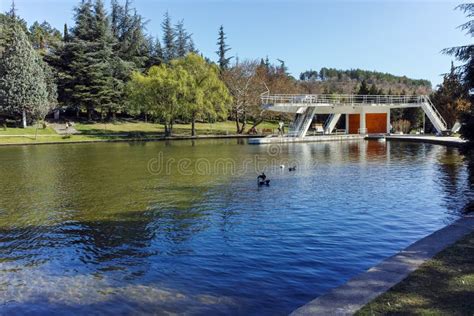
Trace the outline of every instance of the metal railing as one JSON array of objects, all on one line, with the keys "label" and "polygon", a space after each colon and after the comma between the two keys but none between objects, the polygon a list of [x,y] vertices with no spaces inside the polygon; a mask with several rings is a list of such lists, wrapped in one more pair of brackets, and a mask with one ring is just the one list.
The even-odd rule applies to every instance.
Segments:
[{"label": "metal railing", "polygon": [[286,94],[278,94],[270,95],[261,95],[261,100],[263,105],[278,104],[299,104],[303,105],[314,104],[348,105],[359,105],[376,104],[380,105],[387,104],[385,105],[408,104],[419,104],[425,102],[428,97],[424,95],[416,96],[381,95],[361,95],[339,94],[321,94],[317,95],[311,94],[304,95]]}]

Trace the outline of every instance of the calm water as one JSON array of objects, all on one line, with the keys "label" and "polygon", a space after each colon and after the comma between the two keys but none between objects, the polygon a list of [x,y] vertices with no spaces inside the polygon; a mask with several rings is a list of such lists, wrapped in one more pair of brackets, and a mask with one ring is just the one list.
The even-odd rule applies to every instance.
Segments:
[{"label": "calm water", "polygon": [[[195,315],[222,314],[284,315],[455,219],[468,200],[474,198],[468,182],[470,170],[456,149],[424,144],[370,142],[314,143],[279,146],[251,146],[237,140],[220,141],[96,144],[0,148],[0,314],[150,314],[179,313]],[[256,188],[256,173],[263,169],[272,181],[269,187]],[[298,166],[294,174],[279,168],[281,164]]]}]

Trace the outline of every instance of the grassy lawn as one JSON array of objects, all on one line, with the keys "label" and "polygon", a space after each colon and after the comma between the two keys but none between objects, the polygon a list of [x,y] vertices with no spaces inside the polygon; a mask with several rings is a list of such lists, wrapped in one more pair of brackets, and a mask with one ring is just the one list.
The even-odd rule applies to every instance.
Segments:
[{"label": "grassy lawn", "polygon": [[453,315],[474,315],[474,232],[440,253],[387,292],[380,296],[356,313],[356,315]]},{"label": "grassy lawn", "polygon": [[[164,127],[162,124],[139,122],[135,122],[117,121],[119,122],[103,124],[101,123],[85,124],[79,123],[75,125],[75,128],[83,134],[90,135],[107,134],[109,135],[118,134],[139,133],[145,135],[160,135],[164,133]],[[227,122],[205,123],[196,123],[196,131],[198,135],[230,135],[235,134],[236,127],[234,122],[226,121]],[[173,127],[173,134],[180,136],[191,136],[191,124],[175,124]],[[263,122],[256,129],[277,129],[277,123]]]},{"label": "grassy lawn", "polygon": [[[36,127],[20,128],[7,128],[6,130],[0,129],[0,144],[31,143],[54,142],[67,142],[90,141],[119,139],[140,138],[148,138],[164,136],[164,126],[161,124],[147,123],[136,121],[117,121],[119,122],[106,124],[100,123],[75,123],[74,128],[81,133],[67,137],[59,135],[49,126],[46,129],[38,128],[38,135],[42,135],[35,140]],[[231,135],[235,134],[235,123],[230,121],[225,122],[209,123],[196,123],[196,129],[197,135]],[[176,124],[173,129],[174,136],[191,136],[191,124]],[[262,129],[271,129],[277,131],[278,123],[264,122],[257,127],[258,131]],[[20,138],[14,135],[22,135]]]},{"label": "grassy lawn", "polygon": [[[30,135],[34,136],[36,132],[36,127],[32,126],[25,128],[6,128],[6,130],[2,128],[0,128],[0,136],[5,135]],[[39,128],[38,129],[38,135],[56,135],[56,132],[50,127],[46,127],[48,128],[44,129],[41,127]]]}]

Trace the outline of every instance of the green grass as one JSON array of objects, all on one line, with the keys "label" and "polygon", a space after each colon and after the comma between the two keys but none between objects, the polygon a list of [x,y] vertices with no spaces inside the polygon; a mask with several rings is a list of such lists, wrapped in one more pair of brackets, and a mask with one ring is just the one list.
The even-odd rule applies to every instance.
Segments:
[{"label": "green grass", "polygon": [[427,262],[401,282],[358,311],[355,315],[464,315],[474,315],[474,232],[460,241],[449,247]]},{"label": "green grass", "polygon": [[[160,135],[164,134],[164,127],[162,124],[139,122],[117,121],[119,122],[106,124],[100,123],[85,124],[79,123],[74,127],[83,134],[93,135],[108,134],[106,135],[121,134],[138,133],[146,135]],[[196,131],[197,135],[231,135],[236,133],[236,129],[235,122],[227,121],[226,122],[206,123],[196,123]],[[191,136],[191,124],[175,124],[173,127],[173,134],[177,136]],[[278,123],[264,122],[257,127],[257,129],[276,129]]]},{"label": "green grass", "polygon": [[[6,128],[6,130],[2,127],[0,127],[0,136],[3,135],[30,135],[34,136],[36,132],[36,127],[34,126],[29,126],[31,127],[23,128]],[[51,127],[47,127],[46,130],[39,126],[38,131],[38,135],[56,135],[56,132]]]},{"label": "green grass", "polygon": [[[164,136],[164,127],[162,124],[148,123],[137,121],[118,121],[115,123],[109,123],[105,124],[101,123],[75,123],[74,128],[81,133],[66,137],[59,135],[49,126],[45,129],[39,128],[37,134],[42,136],[35,138],[36,127],[18,128],[7,128],[7,130],[0,129],[0,144],[40,143],[57,142],[80,142],[110,140],[144,139],[160,137]],[[235,122],[227,121],[226,122],[206,123],[196,123],[196,129],[197,135],[234,135],[236,129]],[[175,124],[173,130],[173,136],[191,136],[191,124]],[[257,127],[258,131],[265,129],[277,130],[277,123],[268,122],[264,122]],[[252,125],[248,124],[247,129]],[[15,135],[23,135],[20,137]]]}]

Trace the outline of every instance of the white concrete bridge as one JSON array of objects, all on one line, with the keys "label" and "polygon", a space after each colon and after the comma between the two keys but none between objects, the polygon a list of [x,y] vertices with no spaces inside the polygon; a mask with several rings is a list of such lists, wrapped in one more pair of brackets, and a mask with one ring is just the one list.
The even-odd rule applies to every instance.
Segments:
[{"label": "white concrete bridge", "polygon": [[275,94],[277,95],[264,94],[261,98],[263,106],[266,110],[281,112],[292,113],[296,114],[295,121],[287,136],[294,137],[305,137],[315,115],[320,114],[328,114],[330,115],[324,126],[324,134],[331,134],[342,115],[345,115],[346,123],[346,134],[361,134],[365,135],[370,134],[390,133],[390,110],[400,108],[422,108],[424,112],[439,134],[443,133],[447,131],[447,126],[445,121],[426,95],[414,96],[376,95],[345,95],[341,94],[327,95],[323,94],[317,95],[291,95]]}]

